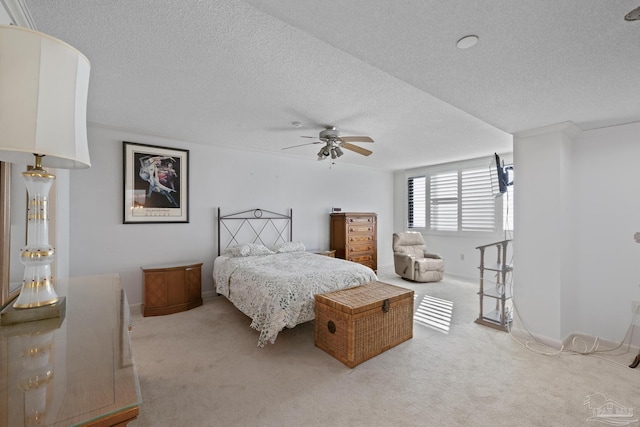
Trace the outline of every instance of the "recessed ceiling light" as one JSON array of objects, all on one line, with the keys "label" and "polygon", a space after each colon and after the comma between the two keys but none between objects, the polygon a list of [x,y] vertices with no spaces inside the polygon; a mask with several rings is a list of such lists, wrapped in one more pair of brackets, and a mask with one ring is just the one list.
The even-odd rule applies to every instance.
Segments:
[{"label": "recessed ceiling light", "polygon": [[474,35],[468,35],[458,40],[456,46],[460,49],[466,49],[471,47],[477,44],[479,39],[478,36]]},{"label": "recessed ceiling light", "polygon": [[625,20],[628,21],[635,21],[640,20],[640,7],[637,8],[631,11],[626,15],[625,16]]}]

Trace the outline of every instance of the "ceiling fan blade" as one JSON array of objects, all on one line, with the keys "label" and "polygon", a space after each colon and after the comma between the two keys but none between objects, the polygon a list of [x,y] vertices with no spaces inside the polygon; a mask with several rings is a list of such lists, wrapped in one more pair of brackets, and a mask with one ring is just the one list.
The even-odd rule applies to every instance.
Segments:
[{"label": "ceiling fan blade", "polygon": [[340,146],[343,148],[350,150],[362,155],[367,156],[371,155],[372,151],[353,145],[349,143],[343,142]]},{"label": "ceiling fan blade", "polygon": [[313,142],[302,144],[286,147],[281,149],[281,150],[285,150],[293,148],[295,148],[308,145],[323,143],[320,141],[316,141],[314,142]]},{"label": "ceiling fan blade", "polygon": [[347,143],[352,142],[365,142],[372,143],[374,142],[372,138],[368,136],[342,136],[338,138],[342,141]]}]

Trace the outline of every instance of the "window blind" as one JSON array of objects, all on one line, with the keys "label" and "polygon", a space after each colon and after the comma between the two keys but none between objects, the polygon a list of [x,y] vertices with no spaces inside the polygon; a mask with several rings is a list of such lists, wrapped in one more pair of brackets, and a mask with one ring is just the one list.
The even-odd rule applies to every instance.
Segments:
[{"label": "window blind", "polygon": [[503,202],[503,230],[508,231],[514,231],[514,218],[513,214],[514,210],[513,208],[514,204],[513,200],[514,192],[514,186],[512,185],[507,187],[507,192],[502,196]]},{"label": "window blind", "polygon": [[413,177],[408,179],[408,228],[424,228],[426,225],[426,176],[421,176],[419,177]]},{"label": "window blind", "polygon": [[[462,164],[452,165],[451,169],[445,169],[441,166],[436,168],[428,168],[413,172],[421,176],[408,177],[408,228],[426,228],[433,231],[458,232],[480,232],[509,231],[513,230],[513,202],[514,186],[508,186],[505,196],[496,199],[492,193],[491,176],[492,169],[476,161],[471,164]],[[495,210],[501,206],[502,210]]]},{"label": "window blind", "polygon": [[430,230],[453,231],[458,230],[458,211],[459,207],[458,188],[458,173],[457,172],[450,172],[437,174],[430,177]]},{"label": "window blind", "polygon": [[460,229],[463,231],[495,231],[495,200],[492,195],[490,172],[490,168],[482,168],[461,170],[461,220]]}]

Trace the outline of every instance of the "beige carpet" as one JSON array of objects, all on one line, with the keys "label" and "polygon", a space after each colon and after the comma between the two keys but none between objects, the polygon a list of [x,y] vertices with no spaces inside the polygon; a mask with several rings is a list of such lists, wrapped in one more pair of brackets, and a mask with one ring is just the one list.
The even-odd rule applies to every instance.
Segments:
[{"label": "beige carpet", "polygon": [[[597,420],[589,421],[597,407],[608,400],[611,407],[640,411],[640,369],[626,368],[636,353],[623,353],[626,348],[613,352],[619,356],[600,355],[616,362],[606,361],[599,357],[576,355],[545,356],[526,349],[506,333],[473,323],[478,311],[477,284],[447,278],[440,283],[414,284],[402,280],[390,272],[380,271],[380,280],[416,290],[416,308],[426,295],[454,303],[448,334],[414,321],[414,338],[352,369],[314,346],[312,322],[281,332],[275,344],[257,349],[258,333],[249,328],[250,320],[222,297],[208,298],[202,307],[173,315],[144,318],[133,312],[132,344],[143,397],[140,416],[131,426],[512,426],[562,426],[607,425]],[[635,415],[632,425],[640,425]],[[590,406],[584,403],[591,394]]]}]

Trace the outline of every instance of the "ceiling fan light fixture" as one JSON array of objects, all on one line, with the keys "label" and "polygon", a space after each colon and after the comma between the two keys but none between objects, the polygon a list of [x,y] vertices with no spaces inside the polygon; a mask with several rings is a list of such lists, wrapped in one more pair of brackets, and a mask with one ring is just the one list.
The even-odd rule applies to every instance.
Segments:
[{"label": "ceiling fan light fixture", "polygon": [[460,49],[467,49],[474,46],[478,43],[479,39],[478,36],[474,35],[468,35],[461,38],[457,41],[456,46]]},{"label": "ceiling fan light fixture", "polygon": [[[282,148],[284,150],[314,144],[323,144],[317,154],[318,160],[322,160],[330,155],[333,160],[340,157],[344,154],[342,149],[346,149],[364,156],[372,155],[372,151],[351,143],[373,143],[374,141],[370,136],[340,136],[339,131],[333,126],[325,126],[325,129],[319,133],[318,141],[316,141],[304,144],[300,144]],[[315,138],[310,136],[301,136],[304,138]]]},{"label": "ceiling fan light fixture", "polygon": [[638,7],[626,14],[624,19],[627,21],[635,21],[640,20],[640,7]]}]

